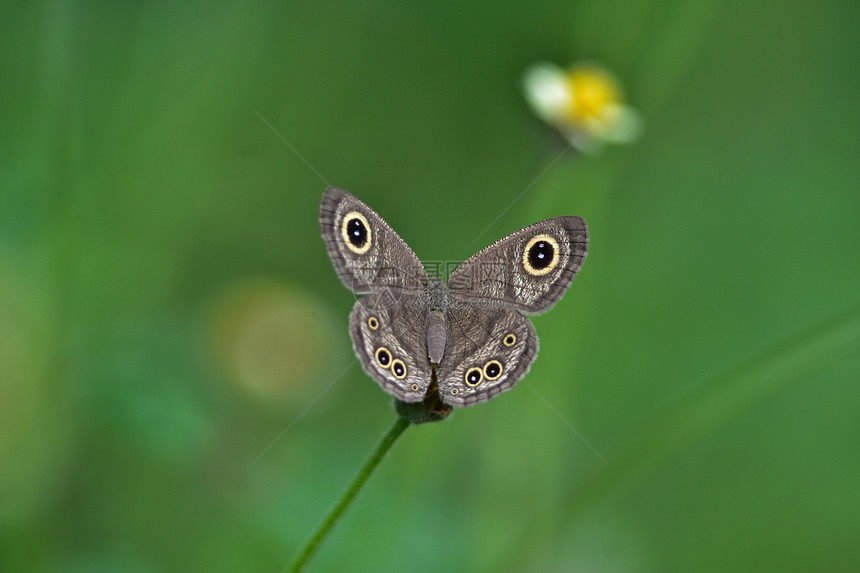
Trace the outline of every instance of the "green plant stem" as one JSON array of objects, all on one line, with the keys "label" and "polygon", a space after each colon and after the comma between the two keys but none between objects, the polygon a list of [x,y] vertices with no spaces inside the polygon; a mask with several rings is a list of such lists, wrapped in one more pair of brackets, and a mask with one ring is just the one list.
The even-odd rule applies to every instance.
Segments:
[{"label": "green plant stem", "polygon": [[408,420],[399,416],[384,435],[332,509],[328,513],[312,535],[302,547],[298,555],[288,568],[288,572],[299,572],[306,565],[367,481],[385,455],[399,437],[410,424]]}]

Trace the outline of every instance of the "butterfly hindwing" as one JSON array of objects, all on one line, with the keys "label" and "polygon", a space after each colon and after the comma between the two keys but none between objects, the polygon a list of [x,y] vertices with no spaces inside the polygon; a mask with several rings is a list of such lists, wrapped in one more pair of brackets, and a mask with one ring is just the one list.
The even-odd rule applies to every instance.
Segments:
[{"label": "butterfly hindwing", "polygon": [[409,296],[398,297],[389,293],[371,294],[362,298],[356,303],[350,316],[350,331],[354,348],[366,373],[379,383],[384,390],[404,402],[422,402],[431,382],[431,367],[428,358],[424,326],[426,314],[417,303],[416,297]]},{"label": "butterfly hindwing", "polygon": [[488,308],[462,307],[448,312],[449,344],[443,359],[437,368],[437,378],[440,396],[446,404],[457,407],[464,407],[486,401],[512,388],[528,371],[538,351],[538,339],[531,321],[517,310],[502,307]]}]

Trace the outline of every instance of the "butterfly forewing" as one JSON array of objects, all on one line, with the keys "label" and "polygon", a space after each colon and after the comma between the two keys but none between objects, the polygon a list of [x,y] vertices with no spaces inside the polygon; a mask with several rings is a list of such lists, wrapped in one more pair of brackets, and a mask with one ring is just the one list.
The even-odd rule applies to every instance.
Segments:
[{"label": "butterfly forewing", "polygon": [[460,299],[474,302],[493,301],[529,313],[539,313],[547,310],[558,301],[570,285],[582,265],[587,253],[588,231],[584,219],[572,216],[554,218],[531,225],[513,233],[484,249],[457,267],[451,275],[448,285]]},{"label": "butterfly forewing", "polygon": [[342,282],[352,291],[360,294],[378,292],[384,289],[392,289],[418,293],[427,285],[428,276],[419,259],[398,234],[372,209],[349,192],[336,187],[328,187],[324,193],[320,210],[321,229],[328,253]]}]

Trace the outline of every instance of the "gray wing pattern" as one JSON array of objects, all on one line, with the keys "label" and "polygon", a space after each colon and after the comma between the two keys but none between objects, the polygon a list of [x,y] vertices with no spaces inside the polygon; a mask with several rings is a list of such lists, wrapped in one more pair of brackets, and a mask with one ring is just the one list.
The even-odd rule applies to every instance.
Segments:
[{"label": "gray wing pattern", "polygon": [[[428,276],[421,262],[408,245],[376,212],[349,192],[336,187],[328,187],[324,193],[320,209],[320,220],[322,233],[328,253],[340,278],[347,288],[359,294],[377,292],[386,288],[411,292],[420,292],[428,282]],[[365,232],[366,248],[360,243],[358,248],[348,242],[345,225],[352,221]]]},{"label": "gray wing pattern", "polygon": [[350,331],[355,351],[366,373],[376,380],[385,391],[405,402],[419,402],[423,400],[431,381],[431,367],[428,356],[425,333],[426,312],[416,305],[415,297],[409,296],[394,300],[389,293],[368,295],[357,301],[350,316]]},{"label": "gray wing pattern", "polygon": [[465,306],[448,312],[448,346],[442,361],[437,367],[437,378],[440,396],[443,402],[451,406],[464,407],[486,401],[501,393],[511,389],[528,371],[538,351],[538,340],[534,327],[529,319],[516,310],[504,308],[478,308]]},{"label": "gray wing pattern", "polygon": [[[494,302],[512,307],[527,313],[538,313],[546,311],[558,301],[570,285],[582,265],[587,254],[588,232],[584,219],[572,215],[546,220],[526,227],[507,236],[484,249],[461,264],[451,274],[448,285],[461,300],[476,302]],[[554,241],[557,247],[551,250],[558,255],[551,268],[546,269],[545,273],[529,272],[525,266],[529,249],[535,238],[546,237],[549,242]]]}]

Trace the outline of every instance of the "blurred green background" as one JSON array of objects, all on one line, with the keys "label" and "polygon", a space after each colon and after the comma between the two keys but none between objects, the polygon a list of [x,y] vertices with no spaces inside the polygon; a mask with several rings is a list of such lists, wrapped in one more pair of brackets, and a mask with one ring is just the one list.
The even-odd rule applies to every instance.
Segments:
[{"label": "blurred green background", "polygon": [[[346,323],[354,298],[338,281],[319,237],[318,204],[326,181],[354,192],[381,213],[425,261],[461,260],[509,232],[543,218],[574,213],[589,220],[590,256],[570,292],[550,313],[534,319],[542,348],[529,376],[510,393],[432,424],[408,429],[311,564],[314,571],[847,571],[860,569],[860,336],[860,147],[859,6],[854,2],[773,2],[372,3],[46,2],[3,6],[0,46],[0,571],[278,571],[284,568],[394,418],[390,400],[354,362]],[[521,73],[536,60],[564,65],[581,60],[597,61],[617,74],[646,125],[640,141],[587,158],[570,151],[548,169],[565,144],[530,112],[520,92]],[[471,241],[545,170],[527,193],[476,242]],[[568,426],[584,435],[606,460],[599,459]]]}]

